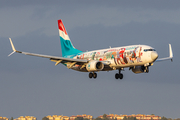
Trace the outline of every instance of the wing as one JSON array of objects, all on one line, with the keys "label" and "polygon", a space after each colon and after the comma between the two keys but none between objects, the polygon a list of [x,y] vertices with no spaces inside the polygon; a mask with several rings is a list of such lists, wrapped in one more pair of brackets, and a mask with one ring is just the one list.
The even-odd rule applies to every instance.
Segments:
[{"label": "wing", "polygon": [[52,61],[57,63],[54,65],[58,65],[60,63],[71,62],[72,66],[73,65],[77,63],[81,64],[88,63],[88,60],[74,59],[70,58],[66,58],[62,57],[52,56],[40,54],[31,53],[27,52],[17,51],[14,46],[12,41],[10,37],[9,39],[12,47],[13,52],[12,53],[7,56],[9,56],[16,52],[17,53],[19,53],[27,55],[40,57],[47,58],[48,58]]},{"label": "wing", "polygon": [[169,44],[169,57],[157,59],[155,62],[159,62],[167,60],[171,60],[172,62],[173,58],[173,54],[171,44]]}]

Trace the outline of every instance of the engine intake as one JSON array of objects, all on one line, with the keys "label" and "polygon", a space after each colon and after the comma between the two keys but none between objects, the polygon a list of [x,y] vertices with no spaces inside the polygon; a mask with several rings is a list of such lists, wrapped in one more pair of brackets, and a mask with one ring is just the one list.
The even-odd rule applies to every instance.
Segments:
[{"label": "engine intake", "polygon": [[132,68],[132,71],[137,74],[140,73],[144,73],[145,69],[145,67],[143,66],[136,66]]},{"label": "engine intake", "polygon": [[89,62],[86,66],[87,71],[91,72],[100,71],[104,68],[104,64],[102,62],[96,61],[93,61]]}]

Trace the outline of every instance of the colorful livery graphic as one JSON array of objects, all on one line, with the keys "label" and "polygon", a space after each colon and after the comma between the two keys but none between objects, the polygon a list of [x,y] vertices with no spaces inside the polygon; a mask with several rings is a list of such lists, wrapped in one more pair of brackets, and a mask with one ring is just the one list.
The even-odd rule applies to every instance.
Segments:
[{"label": "colorful livery graphic", "polygon": [[138,73],[148,73],[149,71],[149,67],[153,65],[154,62],[162,61],[167,60],[172,60],[173,56],[172,47],[171,49],[171,44],[169,44],[169,57],[158,59],[158,55],[156,51],[153,47],[145,45],[135,45],[119,47],[91,51],[87,52],[83,52],[75,48],[72,43],[69,37],[61,19],[59,21],[58,19],[58,24],[60,40],[61,45],[62,57],[45,55],[32,53],[17,51],[14,46],[12,42],[11,38],[9,38],[13,51],[9,56],[16,52],[19,53],[27,55],[49,58],[51,61],[55,62],[55,65],[62,64],[66,66],[67,68],[83,72],[89,72],[89,78],[96,78],[97,76],[97,72],[101,71],[105,71],[118,70],[119,72],[115,74],[115,78],[118,79],[122,79],[124,75],[120,72],[125,68],[130,68],[128,69],[133,71],[131,72]]}]

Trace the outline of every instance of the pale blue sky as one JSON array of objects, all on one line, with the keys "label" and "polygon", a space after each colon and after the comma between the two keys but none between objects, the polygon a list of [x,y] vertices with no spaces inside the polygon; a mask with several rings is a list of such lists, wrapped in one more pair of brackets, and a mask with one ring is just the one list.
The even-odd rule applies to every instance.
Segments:
[{"label": "pale blue sky", "polygon": [[[59,115],[63,114],[68,116],[80,114],[89,114],[96,117],[105,113],[122,114],[153,114],[167,117],[176,118],[180,117],[179,113],[180,109],[180,88],[179,71],[180,65],[178,61],[179,57],[180,31],[180,1],[176,0],[135,0],[115,0],[111,1],[103,0],[96,1],[89,0],[85,1],[81,0],[72,1],[68,0],[52,0],[54,1],[44,0],[34,1],[22,0],[10,1],[2,0],[0,3],[0,49],[1,56],[0,73],[0,116],[16,118],[20,116],[34,116],[41,120],[44,116],[58,114]],[[11,37],[17,50],[36,53],[51,55],[61,56],[61,52],[57,24],[57,19],[62,19],[72,42],[75,47],[83,51],[112,47],[117,47],[125,45],[140,44],[150,45],[156,49],[160,58],[169,56],[168,44],[171,43],[174,54],[174,62],[167,61],[156,63],[151,67],[149,74],[135,74],[127,69],[123,70],[124,78],[122,81],[114,79],[114,74],[118,71],[104,72],[99,72],[96,80],[88,78],[88,73],[83,73],[71,70],[62,65],[54,66],[54,63],[47,59],[17,54],[7,57],[12,51],[8,38]]]}]

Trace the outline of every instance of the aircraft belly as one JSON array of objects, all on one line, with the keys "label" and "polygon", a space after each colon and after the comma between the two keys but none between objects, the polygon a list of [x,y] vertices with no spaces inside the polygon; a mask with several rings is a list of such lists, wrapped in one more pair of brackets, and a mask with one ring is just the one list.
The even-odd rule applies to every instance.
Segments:
[{"label": "aircraft belly", "polygon": [[130,64],[118,65],[113,65],[111,66],[117,68],[115,69],[122,68],[130,67],[137,66],[141,66],[145,64],[144,62],[140,63],[136,63]]}]

